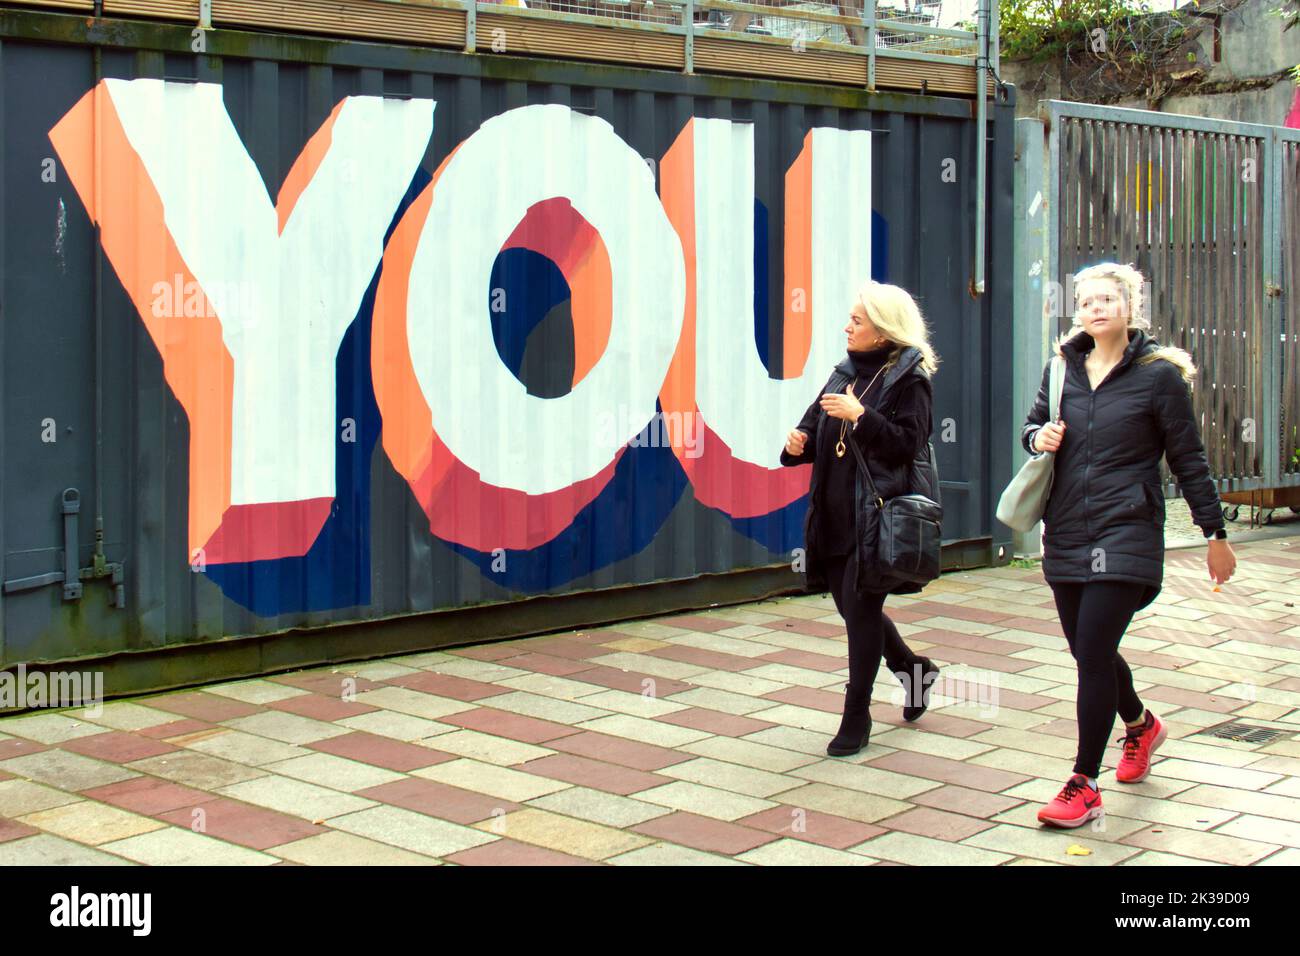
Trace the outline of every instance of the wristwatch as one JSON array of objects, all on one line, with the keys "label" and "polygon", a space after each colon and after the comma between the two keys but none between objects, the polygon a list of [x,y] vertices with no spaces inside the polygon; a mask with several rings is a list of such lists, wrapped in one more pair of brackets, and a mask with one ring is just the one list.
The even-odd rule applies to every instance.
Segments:
[{"label": "wristwatch", "polygon": [[1225,528],[1220,528],[1210,532],[1205,532],[1205,536],[1207,540],[1213,539],[1216,540],[1226,540],[1228,536]]}]

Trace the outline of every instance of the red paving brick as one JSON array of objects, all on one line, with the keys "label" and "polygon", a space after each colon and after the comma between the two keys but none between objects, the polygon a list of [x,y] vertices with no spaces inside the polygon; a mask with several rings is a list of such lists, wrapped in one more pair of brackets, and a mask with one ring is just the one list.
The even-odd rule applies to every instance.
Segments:
[{"label": "red paving brick", "polygon": [[595,666],[584,660],[578,660],[535,652],[531,652],[499,660],[502,665],[552,676],[563,677],[589,670]]},{"label": "red paving brick", "polygon": [[929,807],[918,807],[878,822],[885,828],[949,842],[958,842],[996,825],[966,816]]},{"label": "red paving brick", "polygon": [[1031,645],[1011,641],[993,637],[965,634],[945,629],[932,628],[908,634],[905,639],[909,641],[915,640],[941,645],[945,648],[962,648],[988,654],[1011,654],[1028,649]]},{"label": "red paving brick", "polygon": [[892,620],[897,623],[907,623],[911,624],[936,616],[933,614],[921,611],[916,611],[909,608],[886,606],[884,610],[886,615]]},{"label": "red paving brick", "polygon": [[47,745],[19,738],[12,738],[7,740],[0,740],[0,760],[37,753],[50,749]]},{"label": "red paving brick", "polygon": [[838,625],[798,618],[786,618],[768,622],[765,626],[772,630],[777,631],[785,630],[810,636],[832,638],[846,636],[846,630],[844,625]]},{"label": "red paving brick", "polygon": [[353,677],[345,673],[313,671],[315,672],[299,672],[273,676],[268,680],[340,700],[345,690],[359,694],[367,691],[381,688],[384,684],[361,677]]},{"label": "red paving brick", "polygon": [[1005,611],[992,611],[984,609],[965,607],[961,605],[919,601],[910,605],[909,611],[926,612],[932,617],[944,617],[981,623],[997,624],[1017,616],[1013,610]]},{"label": "red paving brick", "polygon": [[[1064,642],[1064,635],[1058,621],[1049,621],[1032,618],[1013,617],[1003,621],[999,622],[999,626],[1008,629],[1023,630],[1046,635],[1060,637]],[[1055,608],[1054,602],[1048,601],[1044,606]]]},{"label": "red paving brick", "polygon": [[693,689],[697,686],[683,681],[657,676],[643,674],[633,671],[624,671],[603,665],[597,665],[574,676],[574,680],[631,693],[642,694],[650,687],[655,697],[662,698]]},{"label": "red paving brick", "polygon": [[847,665],[847,659],[798,650],[785,649],[772,653],[763,655],[757,661],[776,663],[830,673],[845,669]]},{"label": "red paving brick", "polygon": [[37,829],[10,819],[0,817],[0,843],[6,842],[40,833]]},{"label": "red paving brick", "polygon": [[666,748],[590,731],[582,732],[550,741],[546,744],[550,749],[571,753],[642,770],[651,771],[689,760],[698,759],[696,755],[680,752]]},{"label": "red paving brick", "polygon": [[1223,697],[1215,697],[1208,693],[1157,685],[1153,685],[1141,691],[1141,697],[1186,707],[1226,714],[1233,712],[1249,705],[1248,701]]},{"label": "red paving brick", "polygon": [[572,754],[563,753],[545,756],[517,766],[514,769],[606,792],[625,796],[650,788],[675,782],[670,778]]},{"label": "red paving brick", "polygon": [[579,729],[566,725],[489,708],[481,708],[441,717],[439,722],[462,727],[525,743],[541,744],[563,737],[582,733]]},{"label": "red paving brick", "polygon": [[654,623],[699,632],[710,633],[736,626],[736,622],[713,617],[698,615],[679,615],[652,619]]},{"label": "red paving brick", "polygon": [[789,704],[835,714],[842,714],[844,705],[844,693],[836,691],[794,686],[760,695],[762,699]]},{"label": "red paving brick", "polygon": [[466,790],[437,782],[418,778],[409,778],[355,792],[359,796],[452,822],[469,825],[489,818],[495,814],[508,813],[522,808],[517,804],[488,795]]},{"label": "red paving brick", "polygon": [[[1265,633],[1278,633],[1293,626],[1284,621],[1273,621],[1259,620],[1222,614],[1213,614],[1200,620],[1206,624],[1227,627],[1236,630],[1247,630]],[[1296,639],[1292,638],[1293,644]]]},{"label": "red paving brick", "polygon": [[494,662],[506,658],[518,655],[522,649],[514,642],[497,643],[447,649],[445,653],[474,660]]},{"label": "red paving brick", "polygon": [[113,731],[65,741],[58,746],[64,750],[114,763],[125,763],[174,751],[178,748],[168,743],[126,732]]},{"label": "red paving brick", "polygon": [[376,711],[378,708],[357,702],[309,692],[309,694],[268,703],[269,708],[326,722],[331,722]]},{"label": "red paving brick", "polygon": [[[1256,640],[1253,636],[1242,637],[1240,632],[1223,631],[1213,635],[1206,635],[1188,631],[1178,631],[1165,628],[1149,626],[1131,633],[1146,638],[1167,641],[1175,644],[1190,645],[1201,647],[1213,647],[1228,640],[1239,639]],[[1128,649],[1121,646],[1122,651],[1127,654]]]},{"label": "red paving brick", "polygon": [[[610,650],[600,645],[576,641],[561,637],[542,637],[527,640],[526,652],[539,652],[544,654],[576,660],[584,660],[609,654]],[[521,651],[525,650],[522,646]]]},{"label": "red paving brick", "polygon": [[676,812],[630,827],[632,831],[681,845],[709,852],[731,855],[742,853],[778,839],[775,833],[684,812]]},{"label": "red paving brick", "polygon": [[955,783],[990,792],[999,792],[1032,779],[1024,775],[924,754],[905,751],[895,752],[866,762],[869,766],[947,783]]},{"label": "red paving brick", "polygon": [[460,677],[429,672],[422,672],[417,674],[401,676],[388,681],[387,683],[435,695],[468,702],[512,692],[512,688],[506,688]]},{"label": "red paving brick", "polygon": [[1015,798],[954,785],[945,786],[918,794],[910,798],[911,802],[938,809],[974,817],[987,818],[1008,811],[1026,801]]},{"label": "red paving brick", "polygon": [[407,772],[456,759],[456,757],[430,748],[364,732],[358,732],[315,741],[304,745],[311,749],[399,772]]},{"label": "red paving brick", "polygon": [[444,858],[447,862],[468,866],[599,866],[603,864],[557,852],[553,850],[505,839],[454,853]]},{"label": "red paving brick", "polygon": [[943,646],[927,652],[932,657],[944,663],[960,663],[975,668],[1003,673],[1014,673],[1042,666],[1040,661],[1018,659],[996,654],[982,653],[964,648],[948,646]]},{"label": "red paving brick", "polygon": [[[1294,650],[1297,646],[1297,637],[1283,634],[1253,631],[1236,630],[1226,631],[1215,638],[1219,641],[1232,640],[1259,645],[1286,648]],[[1155,631],[1157,629],[1145,630],[1139,632],[1144,636]]]},{"label": "red paving brick", "polygon": [[681,645],[672,645],[650,651],[649,655],[724,671],[737,672],[763,666],[766,662],[760,659],[750,658]]},{"label": "red paving brick", "polygon": [[183,808],[190,808],[216,800],[216,795],[152,777],[140,777],[83,791],[82,796],[141,814],[151,816]]},{"label": "red paving brick", "polygon": [[161,724],[135,731],[135,734],[156,739],[164,739],[185,736],[205,730],[215,729],[215,725],[208,722],[190,719],[182,719]]},{"label": "red paving brick", "polygon": [[[1146,666],[1167,670],[1176,670],[1194,663],[1193,659],[1158,653],[1149,652],[1121,646],[1120,653],[1124,660],[1131,665]],[[1146,632],[1138,632],[1142,635]]]},{"label": "red paving brick", "polygon": [[837,849],[846,849],[887,831],[882,827],[829,814],[781,805],[735,821],[744,826],[763,830],[782,837],[795,839]]},{"label": "red paving brick", "polygon": [[1058,703],[1058,699],[1036,694],[1030,694],[968,680],[961,683],[949,685],[946,681],[943,689],[955,692],[964,692],[964,700],[976,708],[973,713],[978,713],[978,705],[984,700],[1019,711],[1031,712],[1043,707]]},{"label": "red paving brick", "polygon": [[654,718],[658,721],[729,737],[740,737],[776,726],[770,722],[698,708],[691,708]]},{"label": "red paving brick", "polygon": [[152,698],[141,701],[145,706],[196,719],[214,722],[242,717],[262,712],[264,708],[236,700],[198,691],[200,692],[183,692]]},{"label": "red paving brick", "polygon": [[158,819],[223,840],[259,850],[328,832],[326,828],[289,815],[223,798],[219,798],[192,809],[182,809],[156,814]]},{"label": "red paving brick", "polygon": [[963,717],[955,716],[951,711],[956,710],[978,715],[979,711],[977,707],[948,707],[940,711],[927,711],[918,721],[902,725],[919,730],[946,736],[965,738],[992,729],[994,725]]}]

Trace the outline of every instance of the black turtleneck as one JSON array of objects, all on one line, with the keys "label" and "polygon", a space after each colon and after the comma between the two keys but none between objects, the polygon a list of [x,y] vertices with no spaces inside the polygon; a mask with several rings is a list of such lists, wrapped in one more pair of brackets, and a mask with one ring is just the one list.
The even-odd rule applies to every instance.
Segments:
[{"label": "black turtleneck", "polygon": [[[932,419],[932,388],[929,379],[914,375],[889,394],[888,402],[881,406],[880,399],[886,371],[867,392],[868,383],[889,357],[885,349],[870,352],[848,353],[856,374],[855,391],[865,410],[856,424],[845,430],[845,443],[855,442],[868,461],[895,468],[912,462],[930,438]],[[842,421],[821,412],[819,392],[796,427],[810,436],[802,453],[796,457],[783,450],[779,459],[784,467],[812,464],[817,474],[817,538],[820,555],[846,554],[854,550],[856,459],[848,448],[843,458],[835,457],[834,446],[838,440]]]},{"label": "black turtleneck", "polygon": [[[842,424],[847,426],[844,439],[847,444],[856,426],[841,419],[827,418],[827,434],[818,437],[831,446],[830,454],[820,457],[827,467],[819,486],[821,501],[820,513],[822,520],[820,524],[821,540],[828,555],[849,554],[853,549],[856,524],[854,514],[856,462],[851,449],[841,458],[834,454],[833,447],[839,439]],[[892,353],[892,348],[886,347],[870,351],[848,353],[857,377],[853,383],[854,393],[864,408],[873,409],[882,389],[885,374],[881,371]]]}]

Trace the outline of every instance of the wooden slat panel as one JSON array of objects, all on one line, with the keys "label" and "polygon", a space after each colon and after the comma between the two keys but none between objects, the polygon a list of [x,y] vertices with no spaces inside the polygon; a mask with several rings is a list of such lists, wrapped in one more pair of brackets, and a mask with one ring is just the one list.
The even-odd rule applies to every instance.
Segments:
[{"label": "wooden slat panel", "polygon": [[9,3],[28,6],[67,9],[82,11],[94,11],[94,0],[7,0]]},{"label": "wooden slat panel", "polygon": [[443,46],[464,47],[465,15],[460,11],[366,0],[213,0],[213,24],[257,27],[354,37],[397,40]]},{"label": "wooden slat panel", "polygon": [[565,23],[500,14],[480,13],[477,20],[478,43],[483,50],[489,49],[494,37],[493,30],[501,30],[506,52],[573,59],[670,67],[680,69],[684,67],[684,38],[678,35],[575,23]]},{"label": "wooden slat panel", "polygon": [[1081,182],[1079,226],[1079,243],[1070,271],[1078,271],[1081,261],[1090,259],[1092,255],[1093,237],[1093,214],[1096,206],[1095,199],[1095,165],[1097,125],[1093,120],[1086,120],[1080,125],[1083,134],[1080,166]]},{"label": "wooden slat panel", "polygon": [[1283,273],[1280,279],[1283,289],[1283,326],[1286,338],[1283,354],[1283,389],[1281,413],[1282,431],[1282,473],[1290,475],[1300,475],[1300,463],[1292,463],[1292,456],[1300,452],[1300,231],[1300,144],[1284,142],[1282,147],[1283,243]]},{"label": "wooden slat panel", "polygon": [[199,0],[104,0],[103,9],[106,16],[131,15],[180,20],[197,24],[199,13]]},{"label": "wooden slat panel", "polygon": [[1097,237],[1092,259],[1111,260],[1115,258],[1112,246],[1113,183],[1115,160],[1115,123],[1103,122],[1098,124],[1100,154],[1099,161],[1099,174],[1096,180],[1096,204],[1094,208],[1095,229]]},{"label": "wooden slat panel", "polygon": [[[1063,137],[1059,149],[1059,170],[1057,174],[1060,211],[1057,240],[1058,256],[1061,260],[1058,269],[1058,278],[1063,288],[1065,275],[1070,273],[1074,259],[1071,251],[1077,243],[1077,221],[1079,205],[1079,177],[1074,173],[1079,147],[1080,123],[1072,117],[1064,121]],[[1063,330],[1062,316],[1070,309],[1071,304],[1065,300],[1062,289],[1057,289],[1057,335]]]},{"label": "wooden slat panel", "polygon": [[1214,135],[1211,140],[1213,148],[1211,155],[1212,178],[1209,265],[1207,272],[1210,309],[1205,316],[1205,327],[1213,332],[1210,337],[1215,401],[1214,431],[1211,436],[1217,452],[1218,466],[1214,473],[1229,477],[1235,475],[1230,448],[1234,441],[1234,383],[1225,376],[1225,360],[1233,347],[1239,317],[1228,314],[1225,288],[1229,263],[1225,258],[1227,247],[1223,234],[1227,216],[1227,196],[1231,183],[1229,170],[1226,136]]}]

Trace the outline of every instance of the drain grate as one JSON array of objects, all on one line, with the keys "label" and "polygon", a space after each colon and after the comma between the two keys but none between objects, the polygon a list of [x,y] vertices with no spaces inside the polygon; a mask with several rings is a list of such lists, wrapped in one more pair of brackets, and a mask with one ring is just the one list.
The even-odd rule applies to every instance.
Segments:
[{"label": "drain grate", "polygon": [[1204,735],[1234,741],[1250,743],[1267,743],[1286,735],[1285,731],[1269,728],[1252,726],[1247,724],[1233,722],[1220,725],[1200,732]]}]

